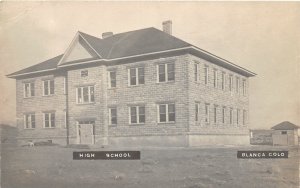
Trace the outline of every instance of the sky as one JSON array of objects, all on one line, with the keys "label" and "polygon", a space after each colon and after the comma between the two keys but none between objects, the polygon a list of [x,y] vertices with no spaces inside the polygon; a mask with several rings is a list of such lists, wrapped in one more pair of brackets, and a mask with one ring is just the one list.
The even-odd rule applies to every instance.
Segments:
[{"label": "sky", "polygon": [[0,105],[0,123],[14,123],[16,111],[15,88],[15,79],[7,79],[5,75],[38,63],[63,53],[67,48],[78,30],[96,36],[100,37],[103,32],[111,31],[115,33],[119,33],[149,27],[155,27],[162,30],[162,22],[166,20],[173,20],[173,35],[256,73],[257,76],[250,78],[250,106],[249,117],[251,129],[267,129],[283,121],[289,121],[300,126],[300,17],[300,2],[0,2],[0,9]]}]

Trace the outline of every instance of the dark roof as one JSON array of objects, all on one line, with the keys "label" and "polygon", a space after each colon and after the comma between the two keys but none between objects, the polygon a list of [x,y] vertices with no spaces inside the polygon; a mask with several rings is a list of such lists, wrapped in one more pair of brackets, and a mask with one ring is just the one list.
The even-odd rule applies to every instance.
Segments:
[{"label": "dark roof", "polygon": [[[100,55],[99,60],[103,59],[107,60],[151,53],[183,48],[188,47],[194,47],[200,49],[182,40],[175,37],[155,28],[151,27],[143,29],[116,34],[106,38],[102,39],[87,34],[79,31],[80,36],[85,39],[88,44]],[[28,74],[37,71],[43,71],[43,70],[59,68],[61,64],[62,65],[70,65],[81,62],[77,60],[69,62],[64,62],[58,65],[59,62],[63,55],[60,55],[36,65],[27,68],[11,74],[6,76],[11,77],[16,77],[21,74]],[[228,67],[238,67],[237,69],[243,72],[247,70],[232,64]],[[212,54],[208,55],[216,57]]]},{"label": "dark roof", "polygon": [[290,121],[285,121],[283,122],[278,124],[272,127],[271,129],[278,130],[292,130],[300,128],[300,127],[294,124],[289,122]]},{"label": "dark roof", "polygon": [[35,65],[29,67],[13,73],[6,76],[8,76],[8,77],[12,76],[16,76],[20,74],[32,73],[33,72],[46,70],[53,69],[57,68],[57,65],[61,58],[62,58],[63,54],[60,55],[55,57],[47,60]]}]

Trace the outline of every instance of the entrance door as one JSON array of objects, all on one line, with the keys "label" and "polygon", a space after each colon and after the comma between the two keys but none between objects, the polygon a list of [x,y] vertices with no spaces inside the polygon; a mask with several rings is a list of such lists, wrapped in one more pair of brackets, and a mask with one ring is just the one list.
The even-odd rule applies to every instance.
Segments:
[{"label": "entrance door", "polygon": [[79,124],[78,126],[79,130],[80,144],[93,144],[93,135],[94,137],[93,130],[93,124]]}]

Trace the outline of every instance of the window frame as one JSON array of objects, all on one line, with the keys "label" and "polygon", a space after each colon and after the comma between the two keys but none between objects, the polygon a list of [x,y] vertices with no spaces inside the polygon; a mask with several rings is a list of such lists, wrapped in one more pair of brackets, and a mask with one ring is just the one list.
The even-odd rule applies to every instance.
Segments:
[{"label": "window frame", "polygon": [[[116,88],[117,86],[117,76],[116,71],[112,70],[113,71],[108,71],[108,85],[110,89],[112,88]],[[115,74],[115,78],[113,79],[112,80],[111,76],[113,72]],[[116,86],[112,86],[112,82],[114,79],[115,83],[114,81],[115,85]]]},{"label": "window frame", "polygon": [[222,108],[222,124],[225,124],[226,122],[226,108],[224,105]]},{"label": "window frame", "polygon": [[215,69],[213,71],[214,76],[213,74],[213,82],[214,88],[218,88],[218,71],[219,70]]},{"label": "window frame", "polygon": [[208,85],[209,83],[209,67],[210,66],[206,65],[204,67],[204,81],[205,85]]},{"label": "window frame", "polygon": [[[145,106],[131,106],[127,107],[129,108],[129,123],[130,125],[145,124],[146,122],[146,114],[145,110],[146,110]],[[136,123],[133,123],[132,120],[132,109],[130,108],[135,108],[136,112]],[[144,115],[144,122],[141,122],[140,120],[140,116],[143,115]],[[144,114],[140,114],[140,110],[141,112],[140,108],[144,108]]]},{"label": "window frame", "polygon": [[243,84],[243,96],[246,96],[247,94],[247,83],[245,79],[244,78],[242,82]]},{"label": "window frame", "polygon": [[[27,83],[23,83],[23,97],[26,98],[30,98],[35,96],[35,83],[33,82],[25,82]],[[29,89],[28,90],[29,92],[27,96],[27,92],[26,87],[28,84]]]},{"label": "window frame", "polygon": [[229,75],[229,91],[232,92],[233,92],[233,75]]},{"label": "window frame", "polygon": [[226,86],[226,73],[224,72],[222,72],[222,77],[221,75],[222,80],[221,85],[222,90],[224,91]]},{"label": "window frame", "polygon": [[236,112],[236,117],[237,117],[236,121],[237,125],[240,125],[240,109],[237,109]]},{"label": "window frame", "polygon": [[232,125],[233,125],[233,108],[230,108],[229,111],[229,124]]},{"label": "window frame", "polygon": [[[116,117],[118,117],[117,112],[118,114],[117,109],[117,107],[110,107],[108,108],[109,114],[108,113],[109,117],[109,125],[112,126],[117,126],[118,122],[118,118]],[[112,116],[112,110],[115,110],[115,115],[116,113],[115,117],[116,121],[115,123],[112,123],[112,118],[115,116]]]},{"label": "window frame", "polygon": [[[134,67],[128,68],[128,86],[133,86],[144,85],[145,83],[145,68],[142,66],[138,66],[140,67]],[[131,81],[131,70],[134,70],[135,74],[135,84],[132,84]],[[142,74],[143,81],[144,82],[140,83],[140,77]],[[140,71],[141,68],[144,71]]]},{"label": "window frame", "polygon": [[214,110],[213,108],[214,114],[214,124],[217,124],[217,115],[218,109],[218,105],[214,105]]},{"label": "window frame", "polygon": [[[47,80],[43,80],[42,88],[43,90],[43,96],[50,96],[55,94],[55,84],[54,79],[49,79]],[[45,93],[45,83],[47,83],[47,89],[48,93]],[[53,90],[51,90],[52,86],[51,88],[51,84],[53,84]]]},{"label": "window frame", "polygon": [[247,123],[247,110],[243,110],[243,125],[246,125]]},{"label": "window frame", "polygon": [[240,92],[240,78],[238,77],[236,77],[236,93],[239,94]]},{"label": "window frame", "polygon": [[[160,103],[162,104],[158,104],[158,123],[175,123],[176,121],[176,107],[175,103]],[[160,118],[161,113],[160,112],[160,106],[165,106],[166,111],[165,112],[166,118],[165,116],[166,121],[161,121]],[[170,118],[169,105],[174,105],[174,121],[170,121]]]},{"label": "window frame", "polygon": [[[157,64],[157,83],[164,83],[171,82],[175,82],[176,71],[175,62],[170,62],[168,63],[161,63]],[[170,80],[169,77],[169,71],[170,73],[168,66],[169,65],[173,65],[174,67],[173,76],[173,80]],[[162,66],[164,66],[164,74],[163,72],[164,77],[164,81],[160,81],[160,71],[159,67]]]},{"label": "window frame", "polygon": [[210,104],[208,103],[206,103],[204,107],[205,108],[204,112],[205,110],[205,123],[209,124],[210,122]]},{"label": "window frame", "polygon": [[[82,86],[76,87],[76,104],[90,104],[95,103],[95,86],[93,85],[90,85],[86,86]],[[83,92],[84,88],[88,88],[88,100],[86,103],[84,100],[84,96]],[[78,91],[79,89],[81,90],[80,94],[82,98],[82,102],[79,101]],[[91,94],[91,88],[93,88],[93,94]],[[93,97],[93,102],[92,100]]]},{"label": "window frame", "polygon": [[198,62],[194,62],[194,80],[195,82],[199,82],[200,80],[200,63]]},{"label": "window frame", "polygon": [[195,102],[195,122],[199,122],[200,120],[200,102]]},{"label": "window frame", "polygon": [[[55,112],[43,112],[43,128],[48,128],[46,129],[56,128],[56,117]],[[48,119],[49,127],[46,127],[46,116],[48,116]],[[52,115],[54,118],[53,122],[52,120]]]},{"label": "window frame", "polygon": [[[35,129],[36,127],[36,120],[35,113],[26,113],[25,115],[24,113],[23,120],[23,125],[24,129]],[[27,119],[29,119],[30,117],[29,125]],[[34,121],[31,120],[34,119]],[[35,118],[32,118],[33,117]],[[33,125],[35,126],[32,126]]]}]

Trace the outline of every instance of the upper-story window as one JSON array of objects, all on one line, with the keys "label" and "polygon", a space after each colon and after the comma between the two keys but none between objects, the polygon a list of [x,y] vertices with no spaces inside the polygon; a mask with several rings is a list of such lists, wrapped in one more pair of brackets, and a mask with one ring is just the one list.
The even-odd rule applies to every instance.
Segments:
[{"label": "upper-story window", "polygon": [[34,124],[36,124],[35,121],[35,114],[33,113],[29,113],[31,114],[25,114],[24,117],[24,128],[27,129],[34,129],[36,125]]},{"label": "upper-story window", "polygon": [[174,81],[175,79],[175,64],[173,63],[166,63],[164,64],[159,64],[158,67],[158,82],[163,82]]},{"label": "upper-story window", "polygon": [[246,96],[247,90],[246,80],[243,80],[243,95]]},{"label": "upper-story window", "polygon": [[221,86],[222,90],[225,90],[226,76],[225,72],[222,72],[221,82]]},{"label": "upper-story window", "polygon": [[43,83],[43,94],[44,96],[53,95],[54,93],[54,80],[44,80]]},{"label": "upper-story window", "polygon": [[130,114],[130,118],[129,123],[132,124],[141,124],[145,123],[145,106],[133,106],[129,108]]},{"label": "upper-story window", "polygon": [[109,78],[108,76],[109,80],[109,88],[115,88],[116,86],[116,71],[109,71]]},{"label": "upper-story window", "polygon": [[199,81],[200,76],[199,75],[199,63],[195,62],[194,65],[194,79],[196,82]]},{"label": "upper-story window", "polygon": [[205,122],[208,123],[209,123],[210,118],[209,115],[210,117],[209,109],[210,111],[209,106],[211,106],[207,103],[206,105],[205,103]]},{"label": "upper-story window", "polygon": [[34,83],[32,82],[30,83],[24,83],[24,98],[26,98],[30,97],[35,96],[35,92]]},{"label": "upper-story window", "polygon": [[136,85],[143,84],[145,83],[144,74],[144,67],[140,67],[136,68],[132,68],[128,69],[128,74],[129,72],[128,78],[129,76],[129,85],[132,86]]},{"label": "upper-story window", "polygon": [[236,93],[239,93],[240,85],[240,81],[239,77],[236,77]]},{"label": "upper-story window", "polygon": [[216,69],[214,69],[214,87],[217,88],[218,88],[218,70]]},{"label": "upper-story window", "polygon": [[87,77],[88,75],[88,70],[82,70],[81,73],[81,77]]},{"label": "upper-story window", "polygon": [[175,122],[175,105],[174,103],[172,104],[161,104],[158,106],[159,114],[159,122]]},{"label": "upper-story window", "polygon": [[233,90],[233,76],[231,75],[229,75],[229,91],[232,92]]},{"label": "upper-story window", "polygon": [[77,104],[89,103],[93,103],[95,101],[94,94],[94,86],[82,86],[84,87],[80,87],[76,88],[77,92],[76,91],[77,97]]},{"label": "upper-story window", "polygon": [[209,68],[210,67],[206,66],[204,68],[204,77],[205,77],[204,81],[207,86],[209,79]]}]

